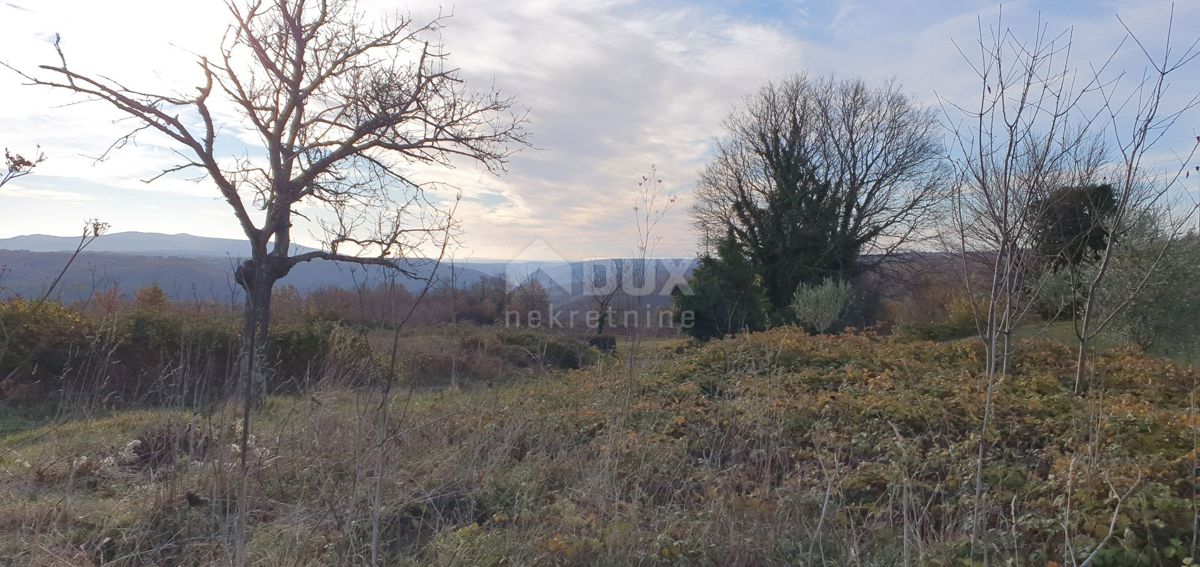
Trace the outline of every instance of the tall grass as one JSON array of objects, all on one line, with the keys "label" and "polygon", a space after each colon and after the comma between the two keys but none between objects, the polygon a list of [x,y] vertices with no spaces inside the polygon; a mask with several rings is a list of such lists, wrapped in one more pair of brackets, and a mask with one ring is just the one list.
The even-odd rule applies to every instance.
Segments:
[{"label": "tall grass", "polygon": [[[979,392],[974,379],[983,353],[971,342],[900,342],[868,336],[811,337],[799,330],[784,329],[700,346],[672,339],[645,341],[634,372],[622,356],[600,356],[595,364],[578,370],[550,370],[492,386],[468,382],[461,388],[421,388],[389,401],[390,427],[379,430],[379,368],[361,357],[353,331],[329,341],[327,356],[307,368],[306,388],[271,397],[257,416],[254,433],[241,445],[236,408],[222,402],[202,409],[174,403],[149,409],[93,412],[5,430],[0,444],[0,556],[19,564],[102,560],[117,564],[208,564],[230,560],[239,457],[248,457],[248,556],[252,563],[294,565],[361,564],[370,561],[372,533],[378,531],[380,563],[401,565],[640,564],[667,562],[720,565],[801,564],[952,564],[968,555]],[[985,470],[997,504],[981,536],[991,563],[1070,564],[1096,554],[1097,565],[1178,564],[1190,553],[1193,513],[1190,466],[1194,459],[1188,399],[1197,371],[1118,349],[1102,356],[1096,370],[1106,374],[1106,396],[1080,400],[1071,393],[1071,352],[1064,345],[1025,342],[1009,380],[996,390],[995,457]],[[377,475],[380,442],[388,447],[387,475]]]}]

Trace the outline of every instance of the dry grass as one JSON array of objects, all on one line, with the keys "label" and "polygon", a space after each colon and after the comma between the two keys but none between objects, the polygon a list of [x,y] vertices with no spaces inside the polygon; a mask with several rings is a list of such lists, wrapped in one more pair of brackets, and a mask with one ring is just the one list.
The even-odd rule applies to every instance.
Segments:
[{"label": "dry grass", "polygon": [[[981,355],[970,343],[900,343],[863,336],[813,337],[787,329],[697,347],[666,340],[641,345],[639,360],[603,356],[591,368],[518,380],[493,388],[403,391],[392,398],[380,525],[387,564],[432,565],[695,564],[722,565],[868,564],[956,564],[965,552],[980,391],[975,377]],[[1025,564],[1066,563],[1064,521],[1077,558],[1089,553],[1105,534],[1113,504],[1108,483],[1122,492],[1136,483],[1105,565],[1179,564],[1188,553],[1192,513],[1187,464],[1194,458],[1186,400],[1195,371],[1125,352],[1108,353],[1095,368],[1106,380],[1103,398],[1077,398],[1069,393],[1070,351],[1047,342],[1023,343],[1016,372],[1001,388],[987,476],[990,557]],[[199,416],[176,410],[121,412],[8,433],[0,441],[0,556],[15,564],[208,564],[228,559],[238,439],[232,407]],[[261,565],[363,564],[368,556],[379,437],[376,393],[328,383],[308,395],[273,398],[257,416],[251,446],[251,558]],[[1072,503],[1070,518],[1062,515],[1067,497]]]}]

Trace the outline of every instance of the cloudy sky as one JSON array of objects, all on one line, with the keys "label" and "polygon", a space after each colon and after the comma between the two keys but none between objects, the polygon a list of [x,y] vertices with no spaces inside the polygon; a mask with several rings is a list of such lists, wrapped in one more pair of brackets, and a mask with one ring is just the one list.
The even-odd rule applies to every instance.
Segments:
[{"label": "cloudy sky", "polygon": [[[794,73],[856,75],[874,82],[896,77],[915,98],[935,106],[939,98],[967,102],[978,87],[952,41],[973,42],[980,22],[993,23],[1000,7],[992,2],[919,0],[530,0],[514,2],[479,0],[359,0],[362,10],[381,15],[399,10],[421,19],[452,12],[442,37],[469,84],[498,87],[530,110],[533,149],[519,153],[499,178],[473,168],[420,172],[425,179],[450,182],[462,189],[462,247],[454,253],[458,258],[512,258],[539,240],[569,259],[630,254],[636,245],[633,210],[639,178],[653,165],[679,201],[658,228],[658,256],[691,256],[697,248],[685,214],[690,192],[727,111],[742,97],[766,81]],[[0,192],[0,237],[31,233],[72,234],[87,217],[109,221],[114,229],[238,237],[238,225],[211,185],[183,177],[141,182],[171,162],[170,147],[151,136],[99,163],[94,159],[131,126],[111,110],[96,104],[67,105],[72,99],[22,84],[16,75],[0,69],[0,145],[27,153],[38,143],[49,158],[36,174],[16,181]],[[24,69],[55,61],[50,39],[59,32],[72,65],[148,90],[186,89],[197,81],[193,53],[212,53],[228,19],[219,0],[0,0],[0,60]],[[1073,28],[1079,65],[1104,59],[1124,35],[1117,13],[1153,48],[1161,45],[1171,4],[1157,0],[1053,1],[1005,3],[1005,21],[1017,29],[1029,29],[1040,18],[1053,30]],[[1164,141],[1162,163],[1191,148],[1200,120],[1187,116]],[[1200,31],[1200,1],[1175,4],[1175,29],[1186,44]],[[1136,75],[1145,67],[1130,44],[1117,61]],[[1194,70],[1171,87],[1178,94],[1197,92],[1200,82]],[[316,245],[301,226],[300,242]]]}]

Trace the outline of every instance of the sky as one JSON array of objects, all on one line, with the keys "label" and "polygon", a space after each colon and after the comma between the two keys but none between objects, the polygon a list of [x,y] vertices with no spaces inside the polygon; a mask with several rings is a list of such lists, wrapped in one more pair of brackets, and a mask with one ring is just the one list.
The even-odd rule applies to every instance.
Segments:
[{"label": "sky", "polygon": [[[765,83],[792,74],[858,76],[875,83],[895,78],[917,101],[937,107],[941,101],[970,102],[979,86],[955,44],[969,45],[1000,11],[1015,30],[1031,30],[1039,18],[1052,30],[1074,30],[1074,59],[1082,68],[1105,59],[1126,35],[1117,14],[1153,49],[1162,45],[1172,4],[1158,0],[993,2],[924,0],[529,0],[517,2],[479,0],[359,0],[360,9],[375,18],[401,11],[419,21],[449,13],[442,39],[467,84],[511,94],[528,113],[531,147],[518,152],[499,176],[465,164],[452,170],[413,168],[416,179],[448,183],[461,191],[459,246],[450,253],[462,260],[523,258],[548,246],[557,256],[573,260],[634,254],[638,240],[635,219],[639,180],[653,167],[675,201],[655,230],[654,256],[691,257],[698,247],[687,213],[693,187],[721,130],[721,119],[744,97]],[[78,232],[85,219],[100,218],[117,230],[240,238],[238,223],[211,183],[184,175],[142,182],[173,163],[170,144],[148,135],[99,162],[95,159],[132,126],[111,109],[24,84],[16,74],[0,68],[0,146],[29,154],[39,144],[48,159],[35,173],[0,189],[0,238],[31,233],[67,235]],[[27,71],[56,59],[50,40],[58,33],[72,66],[148,90],[186,92],[199,83],[194,54],[214,52],[229,19],[223,2],[216,0],[0,0],[0,61]],[[1200,121],[1189,113],[1164,140],[1152,165],[1166,167],[1193,145]],[[1189,44],[1200,31],[1200,1],[1174,4],[1176,43]],[[1173,83],[1170,102],[1200,90],[1200,75],[1193,70]],[[1145,67],[1133,44],[1126,44],[1115,61],[1134,76]],[[302,221],[295,237],[302,244],[320,246]]]}]

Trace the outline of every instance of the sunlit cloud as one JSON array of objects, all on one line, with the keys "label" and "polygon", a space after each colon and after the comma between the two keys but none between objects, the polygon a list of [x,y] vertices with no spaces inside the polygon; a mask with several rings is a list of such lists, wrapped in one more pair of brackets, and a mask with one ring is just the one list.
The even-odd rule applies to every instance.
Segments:
[{"label": "sunlit cloud", "polygon": [[[1000,11],[997,3],[861,0],[834,2],[588,0],[506,3],[469,0],[450,5],[438,0],[418,0],[399,5],[390,0],[362,0],[359,6],[374,19],[401,11],[419,21],[449,13],[442,39],[469,84],[513,94],[529,112],[532,147],[516,155],[499,177],[466,163],[454,169],[413,166],[412,179],[444,186],[432,192],[443,205],[463,194],[457,210],[463,229],[458,257],[502,258],[518,253],[538,238],[577,258],[626,255],[636,247],[633,209],[637,200],[637,182],[652,164],[679,202],[658,228],[660,256],[691,256],[697,245],[685,211],[695,182],[729,109],[764,82],[798,72],[861,76],[872,82],[895,78],[920,101],[969,100],[978,85],[955,45],[969,46]],[[148,134],[99,163],[94,159],[133,126],[98,104],[68,105],[70,98],[25,86],[11,73],[0,73],[1,145],[20,150],[40,145],[50,158],[38,174],[54,180],[54,188],[26,183],[20,206],[4,203],[0,216],[18,208],[22,218],[0,220],[0,237],[29,232],[74,233],[76,209],[54,209],[50,194],[96,197],[71,201],[90,216],[118,219],[118,230],[154,230],[166,224],[181,232],[236,238],[240,230],[209,182],[193,183],[184,175],[141,183],[177,161],[167,140]],[[137,86],[188,93],[199,78],[193,55],[214,52],[227,19],[219,2],[131,0],[114,9],[110,3],[40,0],[0,5],[0,53],[5,61],[23,68],[54,60],[52,37],[60,32],[73,66],[113,76]],[[1124,34],[1116,12],[1134,29],[1157,41],[1169,12],[1169,2],[1045,2],[1004,4],[1005,20],[1019,31],[1042,17],[1052,30],[1073,27],[1078,61],[1104,59]],[[222,109],[223,131],[233,136],[229,152],[253,151],[255,137],[241,128],[230,109]],[[1200,28],[1200,5],[1175,5],[1176,29],[1189,34]],[[1187,116],[1167,143],[1185,147],[1195,135],[1196,121]],[[300,225],[296,233],[304,244],[316,245],[316,227]],[[1195,92],[1200,81],[1189,76],[1173,87],[1178,93]],[[1124,54],[1118,63],[1140,72],[1136,53]],[[1164,163],[1178,148],[1164,147]]]}]

